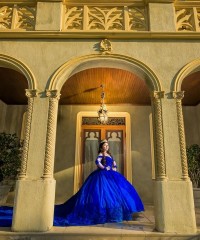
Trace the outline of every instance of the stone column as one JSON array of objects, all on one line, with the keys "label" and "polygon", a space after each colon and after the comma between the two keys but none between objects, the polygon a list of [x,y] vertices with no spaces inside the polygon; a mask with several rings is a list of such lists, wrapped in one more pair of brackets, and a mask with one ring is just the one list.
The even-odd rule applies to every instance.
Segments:
[{"label": "stone column", "polygon": [[163,135],[162,116],[162,107],[161,100],[164,96],[164,92],[163,91],[157,92],[159,91],[154,91],[151,96],[152,102],[153,117],[154,123],[154,137],[155,145],[154,143],[155,149],[155,168],[156,166],[155,172],[156,176],[156,180],[162,180],[166,179],[166,170],[165,161],[164,144]]},{"label": "stone column", "polygon": [[184,125],[182,107],[182,100],[184,96],[184,92],[182,91],[178,91],[180,92],[173,92],[173,97],[176,101],[177,114],[178,124],[179,139],[180,145],[181,160],[182,172],[182,179],[186,181],[189,181],[188,172],[188,168],[186,150],[185,133],[184,129]]},{"label": "stone column", "polygon": [[50,230],[53,225],[53,221],[55,198],[55,181],[53,178],[53,168],[55,145],[56,125],[58,101],[58,96],[57,91],[48,91],[39,93],[39,97],[35,98],[34,101],[30,97],[30,106],[28,114],[27,127],[29,131],[27,134],[27,145],[23,160],[23,166],[20,177],[16,185],[13,220],[12,225],[12,231],[35,232],[41,232]]},{"label": "stone column", "polygon": [[22,159],[21,168],[19,176],[18,180],[19,179],[24,179],[26,178],[27,168],[28,153],[29,147],[29,143],[31,127],[32,115],[33,109],[34,97],[37,97],[37,90],[27,89],[26,90],[26,95],[28,98],[27,115],[25,131],[25,137],[23,145],[23,150]]},{"label": "stone column", "polygon": [[46,93],[46,94],[49,98],[49,110],[48,114],[47,133],[46,144],[45,155],[44,170],[43,175],[43,179],[53,178],[53,172],[54,160],[55,150],[56,132],[57,114],[58,106],[58,102],[60,95],[57,90],[53,90],[51,91],[47,90]]},{"label": "stone column", "polygon": [[[162,149],[162,141],[164,149],[158,154],[158,150],[156,150],[157,155],[164,156],[164,162],[162,157],[156,157],[161,166],[156,168],[160,169],[154,182],[155,221],[155,228],[160,232],[182,233],[183,234],[196,232],[196,221],[194,209],[194,205],[192,185],[187,175],[187,164],[186,159],[184,133],[182,112],[181,105],[180,96],[183,93],[167,93],[162,100],[158,102],[158,99],[154,97],[152,102],[153,106],[155,133],[154,133],[156,148]],[[158,130],[156,129],[162,129],[162,131]],[[161,138],[158,137],[162,134]],[[176,102],[174,99],[175,96]]]}]

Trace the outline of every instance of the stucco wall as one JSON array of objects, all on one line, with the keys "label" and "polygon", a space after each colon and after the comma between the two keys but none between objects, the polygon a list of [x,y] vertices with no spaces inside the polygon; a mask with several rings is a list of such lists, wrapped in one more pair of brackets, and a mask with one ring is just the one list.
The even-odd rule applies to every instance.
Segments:
[{"label": "stucco wall", "polygon": [[189,146],[193,144],[199,144],[200,146],[200,103],[199,105],[192,107],[187,106],[183,107],[183,111],[185,128],[186,141],[186,145]]},{"label": "stucco wall", "polygon": [[26,106],[20,105],[8,105],[1,101],[0,102],[0,111],[1,115],[0,120],[0,132],[5,131],[3,132],[14,134],[12,133],[16,133],[18,137],[21,137],[21,133],[22,125],[23,115],[26,110]]},{"label": "stucco wall", "polygon": [[[35,29],[39,30],[36,34],[27,31],[26,34],[14,34],[9,29],[0,43],[0,67],[9,67],[21,72],[25,69],[30,88],[36,88],[38,95],[34,100],[33,109],[27,166],[27,181],[19,181],[12,231],[48,231],[52,225],[54,197],[54,181],[51,177],[54,152],[51,148],[54,144],[55,128],[53,114],[57,107],[55,101],[47,99],[44,91],[47,89],[59,91],[65,81],[78,70],[96,67],[108,67],[125,69],[139,75],[153,90],[159,91],[159,95],[165,90],[165,98],[162,102],[162,108],[158,99],[155,104],[156,125],[157,155],[158,159],[157,163],[158,169],[157,176],[161,179],[167,177],[168,181],[155,181],[154,195],[155,199],[155,229],[161,232],[192,233],[196,232],[192,189],[189,181],[180,181],[184,175],[184,158],[181,159],[176,114],[175,101],[170,101],[172,90],[179,91],[181,88],[173,89],[173,82],[176,76],[184,76],[179,71],[199,57],[200,47],[198,34],[192,31],[190,37],[185,31],[176,34],[176,25],[174,4],[162,0],[163,4],[149,1],[144,1],[148,6],[148,24],[150,28],[148,34],[144,33],[139,34],[135,33],[127,34],[112,32],[87,33],[81,32],[76,35],[81,39],[74,39],[73,30],[68,32],[73,35],[64,33],[60,34],[62,6],[61,1],[51,2],[45,1],[37,4]],[[131,125],[133,172],[134,184],[146,204],[152,202],[151,157],[149,117],[151,107],[142,107],[130,106],[108,106],[110,111],[128,111],[131,116]],[[59,109],[55,164],[55,175],[57,183],[56,201],[63,201],[72,195],[73,183],[76,123],[76,116],[79,111],[96,110],[93,106],[63,106]],[[19,136],[21,129],[20,123],[22,119],[23,111],[21,107],[9,106],[6,112],[4,130],[11,132],[16,131]],[[194,109],[186,110],[186,126],[188,137],[187,142],[197,141],[198,137],[193,130],[198,128]],[[111,60],[108,55],[100,53],[98,47],[101,40],[111,36],[112,54]],[[54,84],[50,85],[52,75],[55,79]],[[42,173],[46,181],[41,181]],[[26,39],[20,39],[20,35],[26,37]],[[95,61],[89,61],[95,55]],[[8,61],[14,57],[12,64]],[[28,207],[23,215],[25,205]],[[3,61],[2,55],[7,55]],[[64,63],[67,69],[62,68]],[[13,17],[12,28],[15,19]],[[165,32],[162,36],[159,32]],[[35,194],[36,190],[38,194],[36,198]],[[192,72],[196,67],[189,70]],[[54,33],[48,31],[56,30]],[[31,197],[35,201],[30,201]],[[183,171],[182,177],[181,166]]]},{"label": "stucco wall", "polygon": [[5,124],[5,128],[4,126],[5,132],[10,133],[16,133],[18,137],[21,137],[22,124],[23,120],[23,114],[24,114],[26,110],[26,106],[24,105],[7,105],[6,117]]},{"label": "stucco wall", "polygon": [[[56,202],[60,203],[69,198],[73,194],[74,178],[75,148],[76,136],[76,127],[77,113],[81,111],[95,111],[95,113],[100,106],[85,106],[81,105],[79,106],[75,105],[65,106],[59,106],[57,124],[56,154],[55,155],[55,179],[57,180],[56,195]],[[133,183],[145,202],[152,203],[152,184],[151,180],[152,172],[151,166],[150,133],[149,115],[151,112],[151,107],[124,105],[122,106],[108,106],[110,112],[126,112],[130,113],[131,119],[131,150],[133,174]],[[5,131],[9,133],[16,133],[19,137],[21,134],[23,114],[26,110],[26,106],[15,105],[17,106],[2,104],[0,106],[0,110],[2,113],[6,107],[8,112],[0,117],[1,124],[5,121]],[[8,200],[12,202],[12,199]]]},{"label": "stucco wall", "polygon": [[[133,175],[133,183],[145,203],[153,203],[152,175],[151,145],[150,140],[150,124],[149,117],[151,113],[151,106],[142,106],[122,105],[120,106],[108,105],[109,112],[129,112],[131,119],[131,151]],[[56,182],[56,203],[64,202],[67,199],[73,194],[74,178],[75,148],[76,138],[76,126],[77,114],[81,111],[94,111],[96,112],[99,106],[95,105],[91,106],[85,105],[60,105],[58,110],[57,131],[55,161],[55,167],[54,169]],[[5,131],[11,133],[17,133],[20,137],[21,133],[22,121],[23,115],[26,109],[26,106],[14,105],[7,105],[1,102],[0,107],[0,112],[4,113],[0,117],[1,129],[5,121]],[[183,110],[185,123],[186,141],[188,145],[195,143],[200,144],[199,126],[200,105],[193,107],[183,107]],[[4,112],[7,107],[7,113]]]},{"label": "stucco wall", "polygon": [[[151,106],[133,106],[129,105],[117,106],[108,106],[109,112],[128,112],[131,117],[131,150],[133,174],[133,183],[145,202],[151,203],[153,202],[152,195],[152,183],[151,179],[152,175],[152,171],[150,138],[150,132],[149,115],[151,112]],[[99,106],[82,106],[73,105],[69,106],[59,106],[58,116],[57,137],[56,144],[55,167],[55,177],[57,181],[56,200],[57,202],[61,202],[70,197],[73,193],[73,185],[75,154],[76,127],[76,123],[77,113],[81,111],[94,111],[96,112]]]},{"label": "stucco wall", "polygon": [[6,117],[5,119],[6,114],[6,110],[7,106],[4,102],[0,100],[0,111],[1,115],[0,120],[0,132],[4,132],[4,128]]},{"label": "stucco wall", "polygon": [[[100,106],[66,105],[67,106],[61,105],[58,111],[57,130],[55,161],[55,166],[54,170],[55,174],[55,179],[57,180],[56,191],[56,202],[60,203],[66,200],[73,194],[74,178],[75,151],[76,133],[76,127],[77,113],[81,111],[95,111],[95,113]],[[131,117],[131,150],[133,174],[133,183],[141,196],[144,202],[152,203],[152,183],[151,179],[152,175],[152,171],[150,137],[150,130],[149,115],[151,112],[151,106],[138,106],[124,105],[122,106],[108,106],[109,112],[128,112]],[[5,131],[9,133],[16,133],[19,137],[21,134],[23,113],[24,114],[27,106],[16,106],[1,104],[0,107],[0,111],[7,107],[7,113],[5,116]],[[1,117],[1,122],[3,121],[3,117]],[[8,200],[12,202],[12,199]]]},{"label": "stucco wall", "polygon": [[197,131],[199,134],[199,139],[198,137],[199,141],[199,142],[198,142],[200,146],[200,104],[199,103],[196,107],[197,121],[198,125],[197,123],[198,126],[197,127],[198,131]]},{"label": "stucco wall", "polygon": [[[99,54],[99,50],[96,50],[96,44],[97,46],[102,39],[93,39],[89,40],[85,39],[76,39],[76,41],[68,39],[62,40],[32,40],[27,40],[19,41],[12,40],[0,42],[0,53],[13,57],[19,60],[24,64],[28,66],[30,70],[35,77],[37,84],[37,89],[42,91],[47,87],[47,83],[54,72],[62,65],[68,61],[84,55],[93,54]],[[158,77],[162,85],[163,90],[169,93],[171,86],[171,82],[176,75],[185,65],[198,58],[199,59],[200,45],[198,40],[186,40],[182,41],[166,40],[136,40],[117,40],[113,39],[111,42],[113,51],[111,52],[114,54],[120,54],[124,56],[128,56],[138,60],[148,66]],[[100,65],[103,66],[103,61]],[[113,66],[114,68],[114,61]]]}]

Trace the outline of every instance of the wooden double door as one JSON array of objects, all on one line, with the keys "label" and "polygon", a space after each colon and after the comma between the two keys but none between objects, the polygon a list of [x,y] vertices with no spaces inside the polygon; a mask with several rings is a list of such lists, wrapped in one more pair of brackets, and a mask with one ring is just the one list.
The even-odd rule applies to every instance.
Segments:
[{"label": "wooden double door", "polygon": [[98,153],[99,144],[103,139],[107,139],[109,144],[109,150],[112,156],[116,162],[118,167],[117,170],[125,176],[126,176],[125,169],[126,169],[125,164],[126,164],[125,159],[125,135],[126,137],[125,129],[125,125],[119,126],[121,125],[82,125],[82,172],[82,177],[81,175],[82,182],[86,179],[89,174],[97,168],[95,161],[97,157]]}]

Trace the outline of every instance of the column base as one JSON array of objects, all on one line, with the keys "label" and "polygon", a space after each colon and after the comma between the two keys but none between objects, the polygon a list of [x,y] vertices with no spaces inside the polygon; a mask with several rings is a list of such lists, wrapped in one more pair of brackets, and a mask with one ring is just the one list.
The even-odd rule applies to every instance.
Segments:
[{"label": "column base", "polygon": [[16,184],[16,190],[14,206],[14,210],[12,226],[12,231],[21,231],[25,232],[36,231],[41,232],[45,231],[49,231],[53,225],[54,206],[55,198],[55,186],[56,181],[53,179],[48,179],[42,180],[18,180]]},{"label": "column base", "polygon": [[195,208],[194,207],[193,192],[192,185],[191,181],[171,181],[154,181],[154,189],[155,211],[155,225],[156,229],[160,232],[179,233],[194,233],[197,231],[196,226]]}]

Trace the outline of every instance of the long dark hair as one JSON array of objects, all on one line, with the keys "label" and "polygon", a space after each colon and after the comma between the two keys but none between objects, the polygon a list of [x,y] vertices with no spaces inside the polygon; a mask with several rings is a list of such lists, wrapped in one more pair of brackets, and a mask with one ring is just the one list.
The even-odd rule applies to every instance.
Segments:
[{"label": "long dark hair", "polygon": [[[98,154],[102,152],[102,146],[106,143],[108,143],[108,141],[106,140],[102,140],[99,145]],[[108,149],[107,153],[111,156],[111,154]]]},{"label": "long dark hair", "polygon": [[[102,140],[99,145],[98,155],[100,153],[102,153],[102,147],[105,143],[109,143],[108,142],[107,140]],[[106,165],[106,157],[103,153],[103,157],[101,161],[102,165]],[[111,153],[110,153],[108,149],[107,153],[112,157]]]}]

